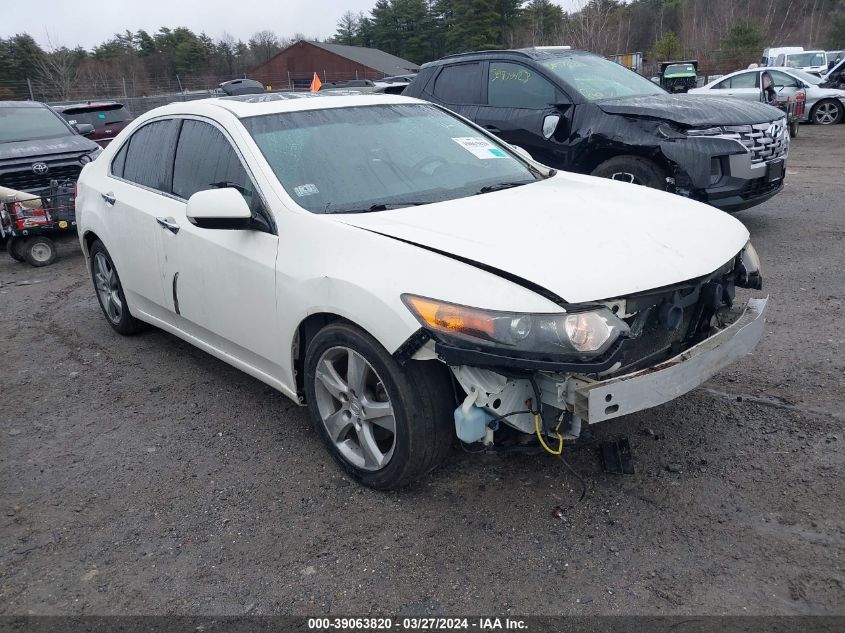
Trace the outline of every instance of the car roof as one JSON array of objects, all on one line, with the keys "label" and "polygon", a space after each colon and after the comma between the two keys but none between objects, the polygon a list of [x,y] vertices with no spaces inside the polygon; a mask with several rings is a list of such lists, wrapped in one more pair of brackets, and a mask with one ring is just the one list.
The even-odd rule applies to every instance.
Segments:
[{"label": "car roof", "polygon": [[30,101],[0,101],[0,107],[21,107],[38,108],[42,108],[47,107],[45,103]]},{"label": "car roof", "polygon": [[144,115],[144,119],[166,115],[184,114],[209,115],[215,110],[223,109],[240,118],[276,113],[362,106],[369,106],[397,104],[424,104],[428,102],[413,98],[379,93],[361,93],[350,91],[332,90],[318,93],[302,92],[283,92],[221,97],[182,102],[177,102],[154,109]]},{"label": "car roof", "polygon": [[435,61],[424,64],[421,68],[445,65],[459,61],[468,61],[485,59],[490,57],[509,58],[515,59],[545,60],[563,57],[578,56],[595,56],[595,54],[583,50],[566,48],[537,47],[533,48],[476,51],[449,55]]}]

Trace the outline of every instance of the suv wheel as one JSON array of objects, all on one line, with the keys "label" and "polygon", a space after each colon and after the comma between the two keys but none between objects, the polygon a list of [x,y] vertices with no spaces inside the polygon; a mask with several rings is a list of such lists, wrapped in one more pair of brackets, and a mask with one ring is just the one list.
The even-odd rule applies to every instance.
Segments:
[{"label": "suv wheel", "polygon": [[308,345],[305,362],[305,387],[310,415],[318,433],[334,457],[355,480],[375,489],[391,489],[405,486],[426,475],[445,459],[453,442],[452,389],[446,367],[438,361],[411,361],[402,366],[372,337],[351,324],[341,322],[328,325],[318,332]]},{"label": "suv wheel", "polygon": [[822,101],[815,105],[811,113],[811,119],[813,123],[821,125],[830,125],[838,123],[842,119],[843,113],[843,107],[840,102],[833,99],[822,100]]},{"label": "suv wheel", "polygon": [[602,163],[590,173],[594,176],[613,179],[662,190],[667,190],[667,174],[662,168],[650,160],[637,156],[624,155],[614,157]]}]

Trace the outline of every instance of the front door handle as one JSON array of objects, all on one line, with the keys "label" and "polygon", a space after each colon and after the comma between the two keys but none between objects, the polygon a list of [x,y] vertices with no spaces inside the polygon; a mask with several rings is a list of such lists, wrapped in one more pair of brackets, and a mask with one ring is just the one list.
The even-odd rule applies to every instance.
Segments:
[{"label": "front door handle", "polygon": [[112,206],[115,204],[116,200],[114,196],[113,192],[109,192],[105,193],[102,193],[101,196],[106,203],[110,206]]},{"label": "front door handle", "polygon": [[488,126],[484,126],[484,129],[494,134],[498,134],[502,131],[496,127],[491,125],[486,125]]},{"label": "front door handle", "polygon": [[156,221],[161,227],[165,228],[170,231],[174,234],[177,234],[180,228],[176,221],[171,217],[156,217]]}]

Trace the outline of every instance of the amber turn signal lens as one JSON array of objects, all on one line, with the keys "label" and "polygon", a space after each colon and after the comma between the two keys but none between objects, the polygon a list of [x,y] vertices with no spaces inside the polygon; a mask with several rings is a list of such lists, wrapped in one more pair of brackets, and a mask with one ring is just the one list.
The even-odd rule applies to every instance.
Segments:
[{"label": "amber turn signal lens", "polygon": [[404,295],[404,299],[409,308],[426,324],[433,329],[446,332],[493,338],[495,331],[495,321],[492,316],[480,310],[411,295]]}]

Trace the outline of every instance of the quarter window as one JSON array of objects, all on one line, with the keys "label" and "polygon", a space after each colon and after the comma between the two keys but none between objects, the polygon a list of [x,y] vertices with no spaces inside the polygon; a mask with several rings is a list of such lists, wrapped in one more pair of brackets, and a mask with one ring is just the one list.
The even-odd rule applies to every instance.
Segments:
[{"label": "quarter window", "polygon": [[[173,154],[179,121],[172,120],[156,121],[143,126],[134,133],[129,141],[125,157],[122,177],[130,181],[150,188],[170,193],[169,168]],[[118,156],[113,164],[114,168],[117,164]]]},{"label": "quarter window", "polygon": [[122,178],[124,175],[124,168],[129,144],[127,141],[118,152],[112,162],[111,166],[113,175]]},{"label": "quarter window", "polygon": [[445,103],[456,104],[478,104],[480,100],[480,77],[481,69],[479,62],[447,66],[442,69],[436,79],[433,90],[434,96],[439,100]]},{"label": "quarter window", "polygon": [[554,103],[556,98],[556,91],[554,85],[534,70],[520,64],[501,62],[491,62],[488,75],[488,105],[496,107],[502,107],[540,109],[545,108]]}]

